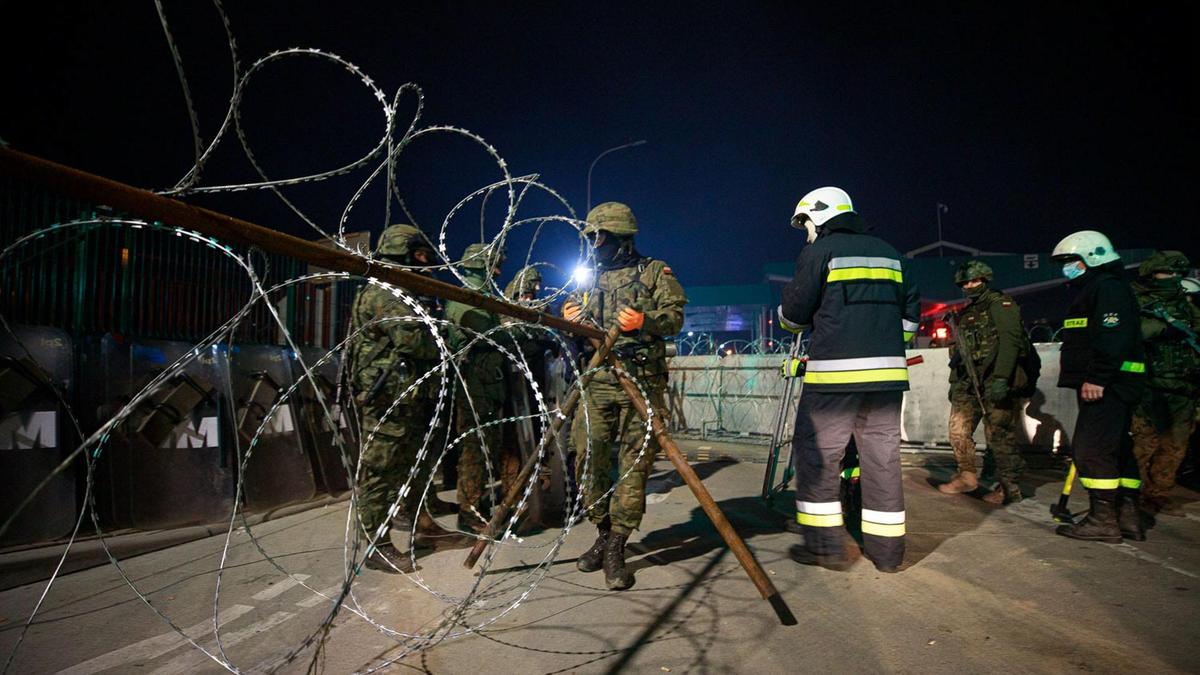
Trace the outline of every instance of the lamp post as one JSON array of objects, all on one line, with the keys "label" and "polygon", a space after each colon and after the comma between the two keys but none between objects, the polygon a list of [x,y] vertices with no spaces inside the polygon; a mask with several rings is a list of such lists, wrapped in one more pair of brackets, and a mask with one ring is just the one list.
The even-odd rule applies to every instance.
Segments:
[{"label": "lamp post", "polygon": [[644,145],[647,141],[643,139],[610,148],[602,152],[594,159],[589,167],[587,182],[587,210],[590,211],[591,205],[591,180],[594,167],[599,160],[609,154],[624,149]]},{"label": "lamp post", "polygon": [[938,243],[939,257],[944,257],[944,252],[941,217],[943,213],[948,212],[948,206],[939,202],[936,205],[936,214],[938,234]]}]

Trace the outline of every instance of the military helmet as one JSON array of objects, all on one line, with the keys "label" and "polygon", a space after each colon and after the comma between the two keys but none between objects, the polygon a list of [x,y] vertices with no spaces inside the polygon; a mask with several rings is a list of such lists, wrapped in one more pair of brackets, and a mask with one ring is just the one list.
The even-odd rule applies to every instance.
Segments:
[{"label": "military helmet", "polygon": [[630,207],[622,203],[616,202],[604,202],[591,209],[586,218],[587,224],[583,230],[583,235],[588,235],[603,231],[619,236],[634,236],[638,231],[637,221]]},{"label": "military helmet", "polygon": [[994,277],[993,271],[991,267],[983,261],[975,260],[971,260],[963,263],[957,268],[954,278],[954,283],[961,286],[962,284],[975,279],[982,279],[990,283]]},{"label": "military helmet", "polygon": [[542,279],[541,273],[536,266],[530,265],[521,269],[510,282],[505,290],[505,295],[511,299],[515,300],[520,298],[523,294],[536,294],[540,290]]},{"label": "military helmet", "polygon": [[1138,271],[1140,277],[1148,277],[1160,272],[1182,275],[1186,274],[1190,267],[1190,260],[1181,251],[1158,251],[1140,264]]},{"label": "military helmet", "polygon": [[[413,248],[424,247],[430,247],[422,231],[412,225],[404,224],[394,224],[386,228],[381,235],[375,253],[382,255],[404,256],[411,252]],[[422,246],[414,246],[415,243]]]},{"label": "military helmet", "polygon": [[505,257],[505,253],[502,247],[486,243],[471,243],[464,252],[462,262],[463,268],[468,269],[488,270],[503,263]]},{"label": "military helmet", "polygon": [[1053,250],[1052,258],[1061,261],[1076,257],[1080,259],[1090,268],[1114,261],[1120,260],[1120,256],[1114,248],[1107,236],[1097,231],[1085,230],[1069,235],[1060,241]]}]

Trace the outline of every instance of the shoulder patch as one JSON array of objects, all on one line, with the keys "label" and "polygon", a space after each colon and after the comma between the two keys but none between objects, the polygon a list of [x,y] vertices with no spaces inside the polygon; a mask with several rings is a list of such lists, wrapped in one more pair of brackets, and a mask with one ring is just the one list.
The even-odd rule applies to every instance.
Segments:
[{"label": "shoulder patch", "polygon": [[1102,316],[1101,323],[1104,328],[1114,328],[1120,326],[1120,318],[1118,313],[1110,312],[1111,313],[1106,313]]}]

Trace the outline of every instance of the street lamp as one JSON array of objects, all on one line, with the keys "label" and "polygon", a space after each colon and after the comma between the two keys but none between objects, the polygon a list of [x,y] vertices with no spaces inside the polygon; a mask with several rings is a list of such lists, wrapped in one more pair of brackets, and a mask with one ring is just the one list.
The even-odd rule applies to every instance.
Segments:
[{"label": "street lamp", "polygon": [[936,214],[938,233],[938,241],[939,257],[943,257],[944,253],[942,226],[941,217],[943,213],[948,212],[948,206],[939,202],[936,205]]},{"label": "street lamp", "polygon": [[644,145],[647,141],[643,139],[610,148],[602,152],[594,159],[589,167],[587,182],[587,210],[590,211],[591,207],[591,180],[594,167],[599,160],[609,154],[624,149]]}]

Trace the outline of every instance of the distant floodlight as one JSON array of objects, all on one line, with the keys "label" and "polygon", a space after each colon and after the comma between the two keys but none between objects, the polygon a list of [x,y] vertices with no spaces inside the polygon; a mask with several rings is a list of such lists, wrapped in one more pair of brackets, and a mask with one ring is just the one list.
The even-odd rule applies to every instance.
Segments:
[{"label": "distant floodlight", "polygon": [[590,267],[582,264],[577,266],[572,274],[572,281],[578,286],[586,286],[590,285],[592,275],[592,271]]},{"label": "distant floodlight", "polygon": [[687,334],[688,337],[692,337],[694,336],[694,332],[692,331],[688,331]]}]

